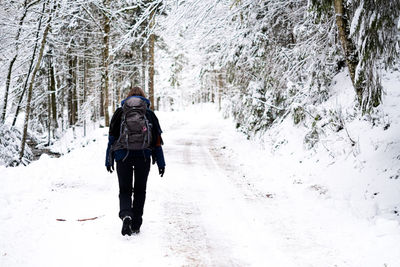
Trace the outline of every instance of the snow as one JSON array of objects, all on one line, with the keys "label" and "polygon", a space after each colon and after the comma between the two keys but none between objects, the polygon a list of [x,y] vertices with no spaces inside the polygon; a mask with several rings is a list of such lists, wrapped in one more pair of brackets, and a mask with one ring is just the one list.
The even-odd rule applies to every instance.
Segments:
[{"label": "snow", "polygon": [[359,23],[361,13],[362,13],[364,4],[362,2],[356,10],[353,17],[351,24],[350,30],[350,34],[352,37],[356,31],[356,29]]},{"label": "snow", "polygon": [[[88,136],[75,142],[75,148],[61,158],[51,158],[45,155],[29,165],[12,168],[0,167],[0,266],[116,266],[130,264],[137,266],[369,266],[400,266],[399,184],[400,166],[400,122],[398,82],[400,73],[385,73],[383,81],[385,92],[381,112],[376,113],[377,127],[361,118],[350,119],[354,111],[354,93],[345,72],[336,76],[330,100],[317,108],[316,112],[323,114],[324,110],[336,110],[342,114],[346,130],[321,132],[321,142],[311,150],[306,150],[303,141],[308,129],[301,125],[294,125],[290,117],[258,139],[249,140],[235,129],[233,121],[223,118],[212,105],[196,105],[179,112],[157,112],[164,131],[165,151],[167,165],[165,177],[160,178],[154,166],[149,178],[143,226],[139,235],[124,238],[120,233],[121,223],[118,217],[118,187],[116,175],[107,173],[104,166],[107,127],[89,131]],[[69,139],[59,142],[60,151],[64,151]],[[348,135],[357,143],[352,147]],[[96,217],[92,220],[76,221]],[[77,129],[76,136],[82,134]]]}]

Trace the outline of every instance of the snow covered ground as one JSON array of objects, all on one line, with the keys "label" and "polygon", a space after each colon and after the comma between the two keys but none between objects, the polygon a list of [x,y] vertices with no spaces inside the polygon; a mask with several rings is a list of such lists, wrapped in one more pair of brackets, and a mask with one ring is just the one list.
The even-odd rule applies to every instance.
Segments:
[{"label": "snow covered ground", "polygon": [[[304,127],[297,127],[288,119],[265,136],[263,148],[258,141],[249,141],[234,129],[232,121],[226,120],[210,105],[196,106],[180,112],[158,112],[164,132],[165,152],[167,165],[165,177],[160,178],[154,166],[149,178],[143,225],[139,236],[123,237],[120,233],[121,223],[118,217],[118,188],[116,174],[108,174],[104,166],[107,129],[98,129],[78,148],[58,159],[45,156],[26,167],[6,168],[0,166],[0,266],[241,266],[361,266],[400,266],[400,229],[398,212],[400,205],[400,112],[397,104],[400,96],[394,83],[389,83],[384,103],[390,128],[372,127],[366,122],[357,119],[346,125],[348,133],[357,143],[356,147],[349,146],[349,140],[345,131],[335,134],[326,134],[318,148],[305,150],[302,142],[305,132]],[[96,217],[94,220],[77,221]]]}]

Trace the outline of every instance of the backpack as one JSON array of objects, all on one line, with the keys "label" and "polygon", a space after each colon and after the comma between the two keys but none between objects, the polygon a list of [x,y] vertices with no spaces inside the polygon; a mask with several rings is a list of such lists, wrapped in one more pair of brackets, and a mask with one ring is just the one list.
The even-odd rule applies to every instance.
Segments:
[{"label": "backpack", "polygon": [[152,140],[152,125],[146,117],[147,103],[138,97],[131,97],[124,101],[122,108],[121,122],[120,129],[120,135],[117,141],[113,144],[112,149],[113,151],[121,149],[134,150],[141,150],[151,148]]}]

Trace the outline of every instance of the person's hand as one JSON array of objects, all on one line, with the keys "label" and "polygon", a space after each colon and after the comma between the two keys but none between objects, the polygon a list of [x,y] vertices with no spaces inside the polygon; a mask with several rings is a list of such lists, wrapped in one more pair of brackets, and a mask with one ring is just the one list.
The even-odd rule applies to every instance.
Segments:
[{"label": "person's hand", "polygon": [[161,167],[160,169],[159,167],[159,173],[162,178],[163,176],[165,171],[165,167]]},{"label": "person's hand", "polygon": [[106,166],[108,172],[112,173],[114,170],[114,166],[112,165],[108,165],[110,166]]},{"label": "person's hand", "polygon": [[105,163],[106,168],[108,172],[112,173],[114,170],[114,156],[112,151],[111,153],[111,146],[114,141],[113,136],[109,136],[109,142],[107,147]]}]

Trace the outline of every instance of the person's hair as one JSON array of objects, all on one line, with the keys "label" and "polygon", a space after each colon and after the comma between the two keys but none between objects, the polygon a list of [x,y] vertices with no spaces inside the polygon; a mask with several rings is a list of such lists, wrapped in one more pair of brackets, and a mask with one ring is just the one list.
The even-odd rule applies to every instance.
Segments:
[{"label": "person's hair", "polygon": [[143,89],[139,87],[132,87],[129,92],[127,96],[127,97],[134,96],[139,96],[146,97],[145,93]]}]

